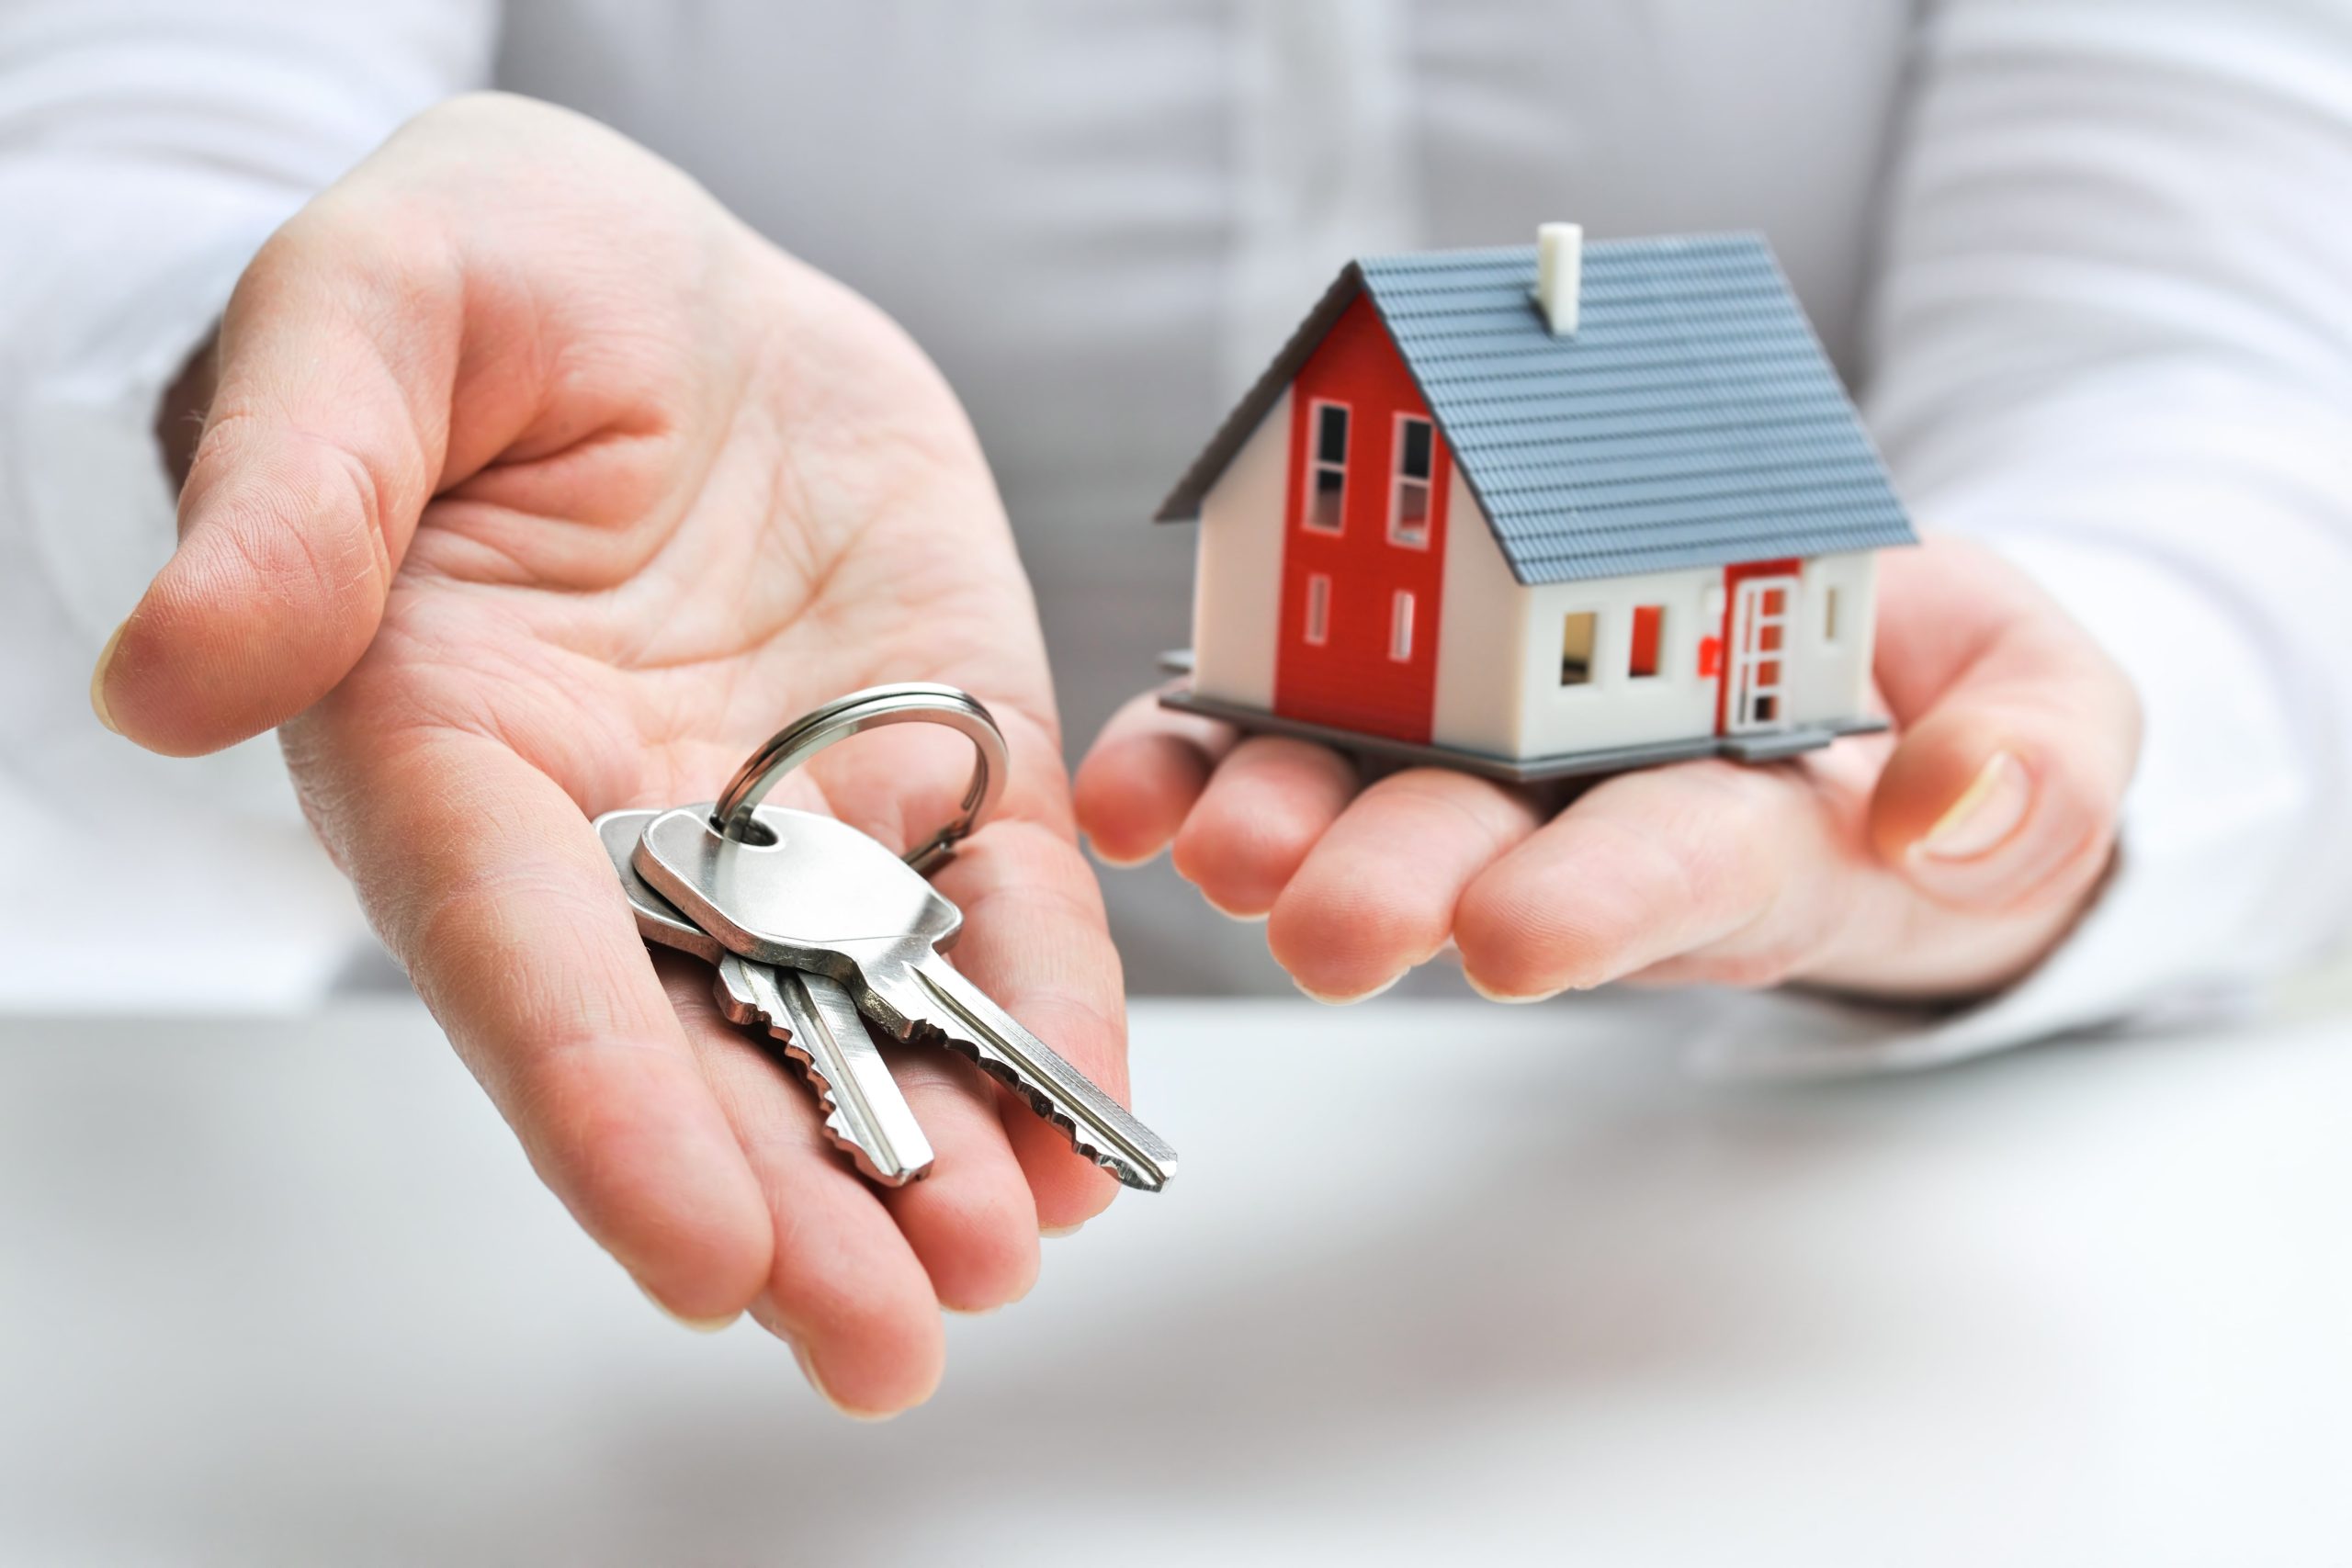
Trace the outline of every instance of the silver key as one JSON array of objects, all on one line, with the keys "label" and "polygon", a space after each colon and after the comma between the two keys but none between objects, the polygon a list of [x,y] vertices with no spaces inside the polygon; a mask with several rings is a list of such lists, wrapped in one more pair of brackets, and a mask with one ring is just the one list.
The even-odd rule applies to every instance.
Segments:
[{"label": "silver key", "polygon": [[698,956],[716,966],[715,997],[721,1012],[738,1025],[764,1028],[803,1072],[823,1108],[825,1134],[868,1179],[886,1186],[899,1187],[927,1175],[934,1155],[848,992],[830,977],[784,971],[734,955],[649,886],[633,868],[630,857],[645,825],[661,814],[651,809],[606,812],[594,824],[616,870],[643,940]]},{"label": "silver key", "polygon": [[1068,1133],[1076,1147],[1132,1187],[1156,1191],[1174,1175],[1176,1152],[1033,1034],[941,956],[961,930],[961,911],[877,840],[831,818],[784,808],[762,808],[759,820],[775,837],[768,845],[724,838],[710,827],[711,808],[706,805],[666,812],[646,826],[632,860],[645,880],[729,949],[763,962],[830,976],[848,987],[862,1011],[903,1040],[934,1033],[1016,1089],[1035,1112]]},{"label": "silver key", "polygon": [[626,809],[608,812],[594,819],[594,827],[618,876],[643,942],[684,952],[715,965],[729,954],[724,946],[684,917],[644,882],[630,862],[644,826],[662,813],[654,809]]}]

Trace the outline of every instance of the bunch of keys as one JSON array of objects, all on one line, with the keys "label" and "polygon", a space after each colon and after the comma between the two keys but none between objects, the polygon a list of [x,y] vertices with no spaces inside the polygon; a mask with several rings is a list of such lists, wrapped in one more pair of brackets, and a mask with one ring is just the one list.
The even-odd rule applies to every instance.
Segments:
[{"label": "bunch of keys", "polygon": [[[993,806],[1003,786],[1008,755],[1001,731],[978,700],[951,686],[907,682],[857,692],[817,709],[777,733],[743,765],[715,804],[606,812],[595,823],[646,942],[693,954],[716,966],[715,998],[730,1021],[767,1032],[800,1069],[820,1102],[827,1134],[869,1180],[897,1188],[929,1173],[933,1152],[877,1048],[868,1024],[899,1041],[935,1041],[969,1057],[1071,1139],[1073,1146],[1131,1187],[1157,1191],[1174,1175],[1176,1152],[943,959],[961,928],[961,912],[926,880]],[[978,759],[956,819],[901,858],[860,830],[828,817],[759,803],[778,780],[827,745],[877,726],[910,721],[945,724],[973,740]]]}]

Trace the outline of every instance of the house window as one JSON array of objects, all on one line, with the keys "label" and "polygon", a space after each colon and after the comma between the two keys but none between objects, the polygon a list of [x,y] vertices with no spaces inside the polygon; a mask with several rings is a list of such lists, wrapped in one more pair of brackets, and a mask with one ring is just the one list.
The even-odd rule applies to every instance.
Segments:
[{"label": "house window", "polygon": [[1395,459],[1388,532],[1391,544],[1416,548],[1428,547],[1433,455],[1433,431],[1430,419],[1402,413],[1396,417],[1394,446]]},{"label": "house window", "polygon": [[1633,612],[1632,635],[1628,663],[1628,676],[1637,679],[1655,678],[1660,671],[1660,654],[1665,612],[1664,605],[1638,605]]},{"label": "house window", "polygon": [[1839,590],[1833,586],[1826,589],[1824,595],[1824,639],[1826,643],[1836,645],[1839,633]]},{"label": "house window", "polygon": [[1389,658],[1396,662],[1408,662],[1412,657],[1415,613],[1415,595],[1409,591],[1397,591],[1393,594],[1391,637]]},{"label": "house window", "polygon": [[1329,615],[1330,579],[1327,574],[1309,574],[1306,586],[1305,640],[1311,646],[1323,646],[1328,642]]},{"label": "house window", "polygon": [[1560,684],[1565,687],[1590,683],[1592,677],[1597,616],[1594,611],[1570,613],[1565,617],[1560,670]]},{"label": "house window", "polygon": [[1342,531],[1350,431],[1350,411],[1346,404],[1318,400],[1311,405],[1311,449],[1303,525],[1314,531],[1335,534]]}]

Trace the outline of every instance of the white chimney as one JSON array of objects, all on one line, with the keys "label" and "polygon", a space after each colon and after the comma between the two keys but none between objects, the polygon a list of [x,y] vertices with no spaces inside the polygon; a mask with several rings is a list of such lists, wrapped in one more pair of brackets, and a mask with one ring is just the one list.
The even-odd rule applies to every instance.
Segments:
[{"label": "white chimney", "polygon": [[1548,331],[1555,336],[1572,336],[1577,329],[1581,267],[1581,226],[1567,222],[1544,222],[1538,226],[1538,278],[1533,297],[1545,317]]}]

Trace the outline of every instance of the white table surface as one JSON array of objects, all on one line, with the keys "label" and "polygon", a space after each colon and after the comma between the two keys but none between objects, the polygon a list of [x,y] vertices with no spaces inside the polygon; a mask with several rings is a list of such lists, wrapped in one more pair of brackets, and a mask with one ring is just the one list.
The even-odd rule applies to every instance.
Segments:
[{"label": "white table surface", "polygon": [[949,1379],[931,1406],[885,1427],[843,1423],[806,1393],[787,1356],[749,1325],[701,1339],[662,1321],[559,1211],[420,1010],[386,1002],[297,1023],[0,1022],[0,1562],[1188,1563],[1244,1561],[1843,1563],[2352,1562],[2352,1024],[2322,1010],[2218,1036],[2059,1045],[1921,1079],[1773,1089],[1692,1084],[1670,1065],[1693,1002],[1626,997],[1577,1006],[1158,1004],[1136,1012],[1140,1101],[1185,1159],[1165,1196],[1127,1196],[1080,1236],[1051,1244],[1038,1290],[1010,1312],[952,1324]]}]

